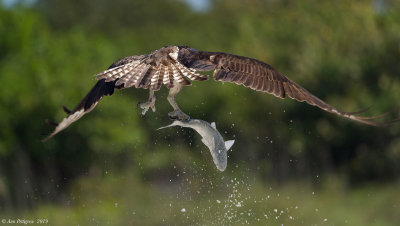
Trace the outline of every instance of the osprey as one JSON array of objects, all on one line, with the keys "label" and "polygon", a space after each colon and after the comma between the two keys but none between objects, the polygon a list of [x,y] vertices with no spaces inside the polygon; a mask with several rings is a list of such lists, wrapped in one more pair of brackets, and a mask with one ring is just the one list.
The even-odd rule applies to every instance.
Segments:
[{"label": "osprey", "polygon": [[170,118],[185,121],[190,120],[189,116],[182,112],[175,101],[175,97],[184,86],[192,85],[190,80],[205,81],[208,77],[197,72],[202,71],[209,71],[214,70],[213,77],[216,81],[230,82],[245,86],[257,91],[269,93],[280,98],[287,97],[316,106],[328,112],[366,124],[376,126],[384,126],[400,120],[398,119],[386,122],[376,122],[370,120],[385,116],[388,112],[377,116],[369,117],[356,116],[359,112],[342,112],[321,100],[296,83],[285,76],[268,64],[255,59],[221,52],[211,52],[201,51],[185,46],[167,46],[148,54],[125,57],[116,61],[106,70],[96,75],[98,81],[95,85],[77,106],[71,111],[63,106],[63,110],[69,115],[58,124],[48,120],[47,122],[56,126],[55,130],[47,137],[43,141],[47,140],[92,110],[103,96],[112,95],[115,89],[122,89],[131,87],[149,89],[150,95],[147,102],[138,104],[142,110],[144,116],[150,107],[155,112],[155,97],[154,92],[160,89],[163,84],[170,90],[167,98],[174,110],[168,114]]}]

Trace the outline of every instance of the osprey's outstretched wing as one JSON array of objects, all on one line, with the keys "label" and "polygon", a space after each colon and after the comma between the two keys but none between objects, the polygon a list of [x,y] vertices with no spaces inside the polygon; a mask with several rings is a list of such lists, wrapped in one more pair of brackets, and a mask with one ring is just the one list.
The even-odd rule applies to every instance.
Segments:
[{"label": "osprey's outstretched wing", "polygon": [[[42,142],[45,142],[52,137],[61,131],[66,128],[74,122],[78,120],[84,115],[94,109],[94,108],[98,103],[103,96],[110,95],[114,94],[114,89],[120,89],[124,86],[116,84],[117,80],[107,82],[106,79],[100,79],[95,85],[89,92],[82,100],[72,111],[63,106],[64,111],[69,115],[60,122],[61,123],[56,123],[49,120],[46,120],[47,123],[56,126],[55,130],[52,133],[42,140]],[[133,60],[128,57],[119,60],[115,62],[110,66],[108,70],[120,67],[125,64],[129,63]]]},{"label": "osprey's outstretched wing", "polygon": [[254,59],[225,53],[213,52],[207,52],[199,51],[189,48],[183,48],[178,59],[186,66],[198,70],[214,70],[213,76],[215,80],[219,81],[236,83],[252,89],[258,91],[266,92],[283,99],[287,96],[298,101],[307,103],[318,107],[328,112],[357,121],[366,124],[376,126],[383,126],[391,124],[400,120],[400,119],[384,122],[371,121],[371,119],[379,118],[389,113],[389,112],[377,116],[369,117],[364,117],[355,115],[362,112],[343,112],[326,103],[306,90],[302,87],[285,76],[268,64]]},{"label": "osprey's outstretched wing", "polygon": [[64,107],[63,106],[64,111],[69,115],[58,124],[47,120],[48,123],[56,126],[55,130],[49,135],[41,141],[45,142],[59,132],[66,128],[71,124],[79,119],[84,115],[94,109],[94,108],[98,103],[101,98],[106,95],[112,95],[115,88],[120,88],[115,86],[115,82],[107,82],[103,79],[99,81],[95,85],[78,105],[71,111]]},{"label": "osprey's outstretched wing", "polygon": [[208,78],[198,73],[194,69],[190,69],[184,66],[176,60],[176,55],[180,48],[173,46],[169,47],[165,47],[146,55],[133,56],[121,59],[120,61],[128,62],[124,64],[110,69],[96,75],[98,79],[104,79],[108,82],[112,81],[116,81],[116,85],[122,85],[124,89],[131,87],[148,89],[149,88],[155,91],[159,90],[163,83],[167,88],[171,88],[174,86],[174,82],[180,83],[182,85],[191,85],[190,81],[187,78],[191,80],[207,80]]},{"label": "osprey's outstretched wing", "polygon": [[304,101],[331,113],[370,125],[379,126],[389,125],[394,122],[400,121],[400,119],[384,122],[376,122],[370,120],[382,117],[388,113],[370,117],[365,117],[357,116],[358,113],[342,112],[321,100],[267,64],[257,60],[225,53],[198,51],[189,47],[181,46],[166,46],[149,54],[126,57],[116,61],[104,72],[97,74],[98,82],[78,105],[71,111],[63,107],[68,115],[59,124],[48,121],[51,124],[57,125],[55,130],[47,137],[43,141],[47,140],[79,119],[94,108],[102,97],[106,95],[112,95],[115,89],[121,89],[131,87],[150,89],[157,92],[163,84],[168,88],[172,88],[177,82],[181,85],[191,85],[189,80],[207,80],[207,76],[199,74],[198,71],[207,71],[214,70],[214,80],[221,81],[231,82],[244,85],[255,90],[269,93],[284,99],[286,95],[301,102]]},{"label": "osprey's outstretched wing", "polygon": [[85,114],[91,111],[97,104],[102,97],[106,95],[112,95],[115,89],[120,89],[132,87],[157,90],[164,84],[167,88],[172,88],[176,82],[182,85],[190,85],[188,78],[192,80],[205,80],[209,78],[198,73],[194,69],[190,69],[184,66],[176,60],[177,53],[179,48],[175,46],[168,46],[155,51],[149,54],[143,55],[131,56],[120,59],[115,62],[106,70],[96,75],[99,81],[95,85],[78,105],[71,111],[64,107],[64,111],[69,115],[58,124],[47,120],[48,123],[56,126],[54,131],[42,141],[45,142],[59,132],[66,128],[71,124],[79,119]]}]

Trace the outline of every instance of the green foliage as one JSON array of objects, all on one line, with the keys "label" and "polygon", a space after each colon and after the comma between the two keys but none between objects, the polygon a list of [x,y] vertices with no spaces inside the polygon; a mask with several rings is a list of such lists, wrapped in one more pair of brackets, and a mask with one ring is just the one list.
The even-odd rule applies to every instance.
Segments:
[{"label": "green foliage", "polygon": [[398,206],[399,195],[398,190],[400,185],[396,184],[389,186],[368,186],[358,189],[347,191],[340,182],[331,177],[327,177],[326,188],[314,190],[304,183],[292,183],[282,187],[260,184],[261,179],[250,177],[232,177],[228,175],[221,176],[216,173],[196,172],[196,176],[184,174],[170,182],[166,181],[161,184],[155,183],[145,183],[138,181],[132,173],[110,173],[106,175],[99,175],[93,172],[88,176],[82,178],[75,182],[63,205],[57,206],[50,204],[44,204],[32,212],[26,212],[15,215],[8,213],[0,213],[0,217],[6,219],[16,217],[24,219],[34,219],[41,218],[48,219],[50,225],[69,225],[73,224],[100,225],[110,224],[115,225],[156,225],[160,224],[211,225],[323,225],[397,225],[400,212]]},{"label": "green foliage", "polygon": [[[112,62],[121,57],[146,53],[167,45],[188,45],[200,50],[223,51],[255,58],[268,63],[324,100],[341,110],[354,111],[371,106],[370,114],[379,114],[397,106],[400,95],[400,15],[400,5],[396,2],[385,2],[385,7],[380,11],[369,1],[268,1],[254,0],[244,1],[214,0],[210,11],[198,13],[190,10],[184,2],[176,0],[138,1],[58,1],[39,0],[31,7],[0,8],[0,140],[0,209],[36,207],[38,199],[50,207],[41,207],[35,214],[46,213],[56,202],[65,205],[62,200],[68,192],[83,189],[76,194],[88,195],[97,183],[110,187],[94,194],[93,200],[106,196],[104,205],[82,200],[87,205],[100,205],[93,210],[114,218],[98,220],[115,222],[121,212],[113,207],[113,196],[122,201],[125,196],[135,199],[134,203],[142,203],[140,196],[152,196],[156,192],[147,190],[151,185],[173,189],[176,183],[167,182],[178,174],[194,178],[199,173],[216,175],[209,154],[196,134],[187,129],[170,128],[159,132],[155,130],[169,123],[166,113],[172,110],[165,99],[167,92],[164,87],[157,95],[157,112],[141,116],[136,103],[147,99],[147,91],[131,89],[116,92],[112,97],[105,97],[93,111],[43,145],[40,134],[52,130],[42,121],[47,117],[59,122],[65,115],[60,106],[74,107],[95,83],[93,75],[107,68]],[[236,139],[233,151],[229,153],[228,170],[235,169],[227,178],[246,172],[257,177],[258,194],[262,195],[263,184],[267,181],[283,184],[299,180],[306,184],[321,186],[315,178],[327,174],[334,174],[343,180],[343,184],[362,186],[366,182],[393,182],[399,180],[400,168],[397,163],[400,159],[400,127],[374,128],[331,115],[314,107],[288,99],[283,100],[236,85],[218,83],[211,80],[204,82],[193,82],[193,86],[184,88],[176,98],[182,109],[192,117],[216,122],[225,139]],[[82,210],[79,201],[68,207],[60,207],[59,211],[69,211],[73,215]],[[313,220],[313,211],[304,212],[304,224],[319,223]],[[102,175],[106,172],[114,172],[111,177],[92,179],[92,172]],[[119,184],[126,170],[134,182]],[[114,190],[124,187],[133,190],[131,196]],[[184,220],[179,216],[167,214],[169,222]],[[192,192],[204,186],[192,179]],[[143,211],[156,208],[157,200],[153,200]],[[315,205],[328,205],[331,190],[326,192],[327,201]],[[336,211],[344,203],[335,203],[331,211]],[[217,174],[206,186],[221,179]],[[205,199],[199,198],[200,205],[207,206]],[[361,212],[357,224],[364,225]],[[81,215],[71,222],[82,222]],[[283,224],[291,221],[268,221]],[[77,183],[75,179],[89,174]],[[129,200],[122,205],[131,205]]]}]

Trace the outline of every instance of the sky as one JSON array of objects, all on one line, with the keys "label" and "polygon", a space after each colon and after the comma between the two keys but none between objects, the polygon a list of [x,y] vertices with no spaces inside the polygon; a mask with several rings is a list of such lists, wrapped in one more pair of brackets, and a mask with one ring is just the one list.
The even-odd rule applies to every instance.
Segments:
[{"label": "sky", "polygon": [[[207,11],[211,7],[211,3],[210,0],[182,0],[185,2],[191,7],[194,11],[201,12]],[[4,7],[9,8],[13,6],[18,3],[26,4],[27,5],[31,4],[35,2],[35,0],[0,0]]]},{"label": "sky", "polygon": [[35,0],[0,0],[1,4],[7,8],[11,7],[20,2],[20,3],[30,5],[28,4],[32,4]]},{"label": "sky", "polygon": [[200,12],[207,11],[211,6],[211,2],[208,0],[183,0],[194,10]]}]

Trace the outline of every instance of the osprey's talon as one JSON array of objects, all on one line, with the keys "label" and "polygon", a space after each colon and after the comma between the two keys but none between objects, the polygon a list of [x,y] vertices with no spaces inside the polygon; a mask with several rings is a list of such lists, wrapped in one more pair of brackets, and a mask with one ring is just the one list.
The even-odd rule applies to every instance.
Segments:
[{"label": "osprey's talon", "polygon": [[149,89],[150,92],[148,102],[137,104],[142,110],[141,114],[144,115],[150,107],[155,112],[155,92],[164,84],[169,90],[167,99],[174,111],[168,114],[171,119],[187,121],[191,118],[182,112],[175,100],[175,96],[179,93],[183,86],[192,84],[184,77],[189,77],[189,79],[202,81],[207,80],[208,76],[199,74],[198,71],[214,71],[214,80],[241,84],[254,90],[266,92],[281,98],[286,96],[299,101],[305,101],[309,104],[336,115],[373,126],[387,126],[400,122],[400,118],[381,122],[370,120],[384,117],[387,113],[369,117],[359,116],[355,113],[347,112],[342,112],[321,100],[294,82],[266,63],[253,59],[225,53],[201,51],[186,46],[166,46],[147,54],[124,57],[116,61],[106,70],[96,75],[98,81],[80,103],[71,111],[64,107],[64,111],[68,114],[58,125],[53,132],[42,141],[46,141],[91,111],[98,103],[102,97],[112,95],[114,90],[131,87]]},{"label": "osprey's talon", "polygon": [[148,107],[144,107],[143,109],[142,107],[142,112],[140,113],[144,116],[148,110],[149,108]]},{"label": "osprey's talon", "polygon": [[190,116],[189,116],[181,111],[182,110],[178,109],[172,112],[168,113],[168,117],[172,120],[186,121],[189,121],[190,120]]},{"label": "osprey's talon", "polygon": [[138,106],[138,108],[139,106],[142,110],[141,114],[144,115],[145,115],[147,111],[148,111],[150,107],[154,113],[156,111],[155,102],[155,98],[153,98],[148,101],[144,103],[140,103],[139,101]]}]

